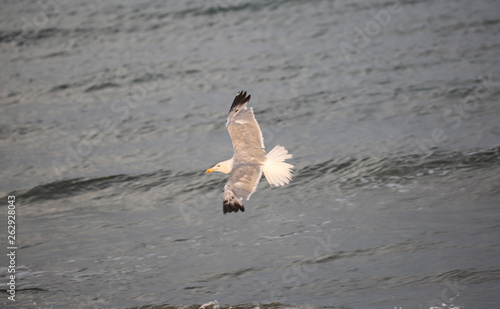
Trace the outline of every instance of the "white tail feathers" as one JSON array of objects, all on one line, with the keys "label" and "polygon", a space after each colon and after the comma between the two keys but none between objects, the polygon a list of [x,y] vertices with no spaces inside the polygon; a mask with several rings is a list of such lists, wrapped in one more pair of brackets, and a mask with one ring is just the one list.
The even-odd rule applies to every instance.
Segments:
[{"label": "white tail feathers", "polygon": [[266,160],[263,166],[263,172],[268,182],[272,186],[282,186],[289,183],[292,178],[292,174],[291,170],[294,166],[288,163],[284,162],[287,159],[293,158],[283,146],[277,145],[266,155]]}]

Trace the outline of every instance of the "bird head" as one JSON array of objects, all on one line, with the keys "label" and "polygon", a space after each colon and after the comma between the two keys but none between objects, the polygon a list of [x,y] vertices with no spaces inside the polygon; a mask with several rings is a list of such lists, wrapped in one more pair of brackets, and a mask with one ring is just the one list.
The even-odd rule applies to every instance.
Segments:
[{"label": "bird head", "polygon": [[232,168],[232,159],[224,161],[218,163],[211,168],[206,171],[206,173],[215,172],[221,172],[227,174],[229,174]]}]

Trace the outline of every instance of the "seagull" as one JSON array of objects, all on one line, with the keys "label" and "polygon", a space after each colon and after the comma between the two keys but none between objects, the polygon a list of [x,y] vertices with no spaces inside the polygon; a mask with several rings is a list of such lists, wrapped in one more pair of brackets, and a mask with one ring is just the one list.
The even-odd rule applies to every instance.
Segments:
[{"label": "seagull", "polygon": [[226,123],[226,127],[231,137],[233,146],[234,154],[232,158],[218,163],[205,172],[208,173],[216,171],[231,175],[224,187],[223,200],[223,214],[245,210],[242,200],[246,198],[248,200],[255,191],[263,173],[270,186],[282,186],[289,183],[292,178],[292,172],[291,170],[294,166],[284,161],[293,157],[283,146],[277,145],[271,151],[266,154],[261,130],[255,118],[252,108],[247,108],[247,104],[250,100],[251,96],[241,90],[236,96],[231,106]]}]

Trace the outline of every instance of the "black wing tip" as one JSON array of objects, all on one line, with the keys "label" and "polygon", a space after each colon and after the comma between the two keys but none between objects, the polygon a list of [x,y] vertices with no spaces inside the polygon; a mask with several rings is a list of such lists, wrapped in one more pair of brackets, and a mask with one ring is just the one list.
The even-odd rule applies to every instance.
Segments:
[{"label": "black wing tip", "polygon": [[224,214],[233,212],[237,212],[241,210],[241,212],[244,212],[245,210],[244,205],[239,202],[234,200],[228,201],[230,200],[224,200],[223,205],[223,212]]},{"label": "black wing tip", "polygon": [[248,95],[247,97],[247,92],[242,90],[238,92],[231,106],[230,111],[231,111],[237,108],[238,107],[243,105],[249,102],[251,95]]}]

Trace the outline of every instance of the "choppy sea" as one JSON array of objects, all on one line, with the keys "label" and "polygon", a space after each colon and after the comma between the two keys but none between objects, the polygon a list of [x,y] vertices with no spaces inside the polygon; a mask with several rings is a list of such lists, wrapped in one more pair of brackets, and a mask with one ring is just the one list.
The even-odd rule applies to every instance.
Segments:
[{"label": "choppy sea", "polygon": [[[234,0],[185,1],[116,1],[25,0],[2,2],[0,16],[0,306],[7,308],[201,308],[323,308],[450,309],[497,308],[500,302],[500,4],[497,0],[390,1],[256,1]],[[270,188],[264,178],[242,213],[222,215],[222,192],[227,175],[204,172],[207,168],[232,156],[232,145],[224,121],[237,91],[248,90],[268,150],[280,143],[293,154],[294,181],[285,187]],[[15,302],[9,298],[8,196],[15,196]]]}]

